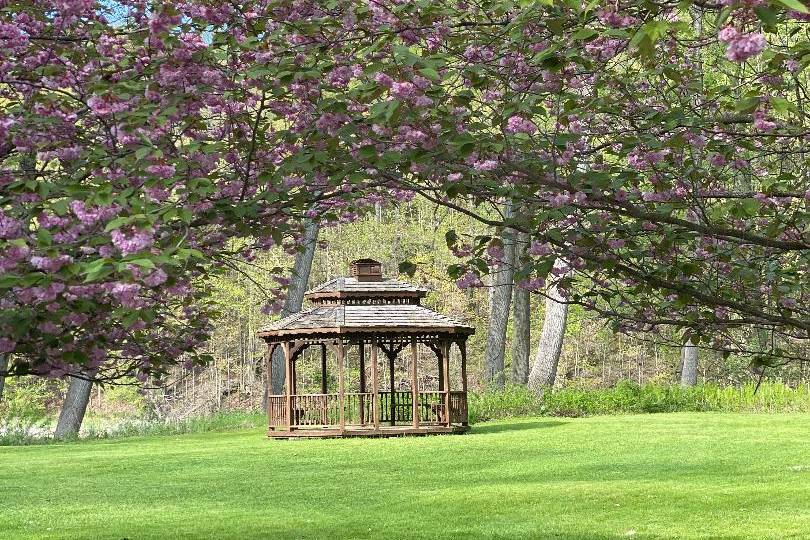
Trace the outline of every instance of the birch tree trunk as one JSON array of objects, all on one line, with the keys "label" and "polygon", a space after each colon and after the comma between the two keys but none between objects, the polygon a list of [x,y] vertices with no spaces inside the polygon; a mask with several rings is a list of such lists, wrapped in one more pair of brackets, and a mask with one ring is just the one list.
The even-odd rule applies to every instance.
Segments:
[{"label": "birch tree trunk", "polygon": [[695,386],[697,382],[698,360],[698,348],[689,340],[682,348],[682,360],[681,383],[681,387],[686,387]]},{"label": "birch tree trunk", "polygon": [[[513,301],[513,337],[511,347],[511,358],[512,364],[511,377],[512,383],[524,385],[528,382],[530,347],[530,334],[531,304],[529,291],[514,284]],[[526,250],[529,239],[528,233],[521,232],[516,236],[515,257],[516,264],[518,264]]]},{"label": "birch tree trunk", "polygon": [[[301,310],[311,271],[319,230],[319,224],[308,220],[305,225],[305,232],[303,240],[303,249],[296,254],[294,267],[287,293],[284,306],[281,311],[281,316],[285,317]],[[277,395],[283,392],[285,380],[284,355],[281,347],[276,347],[271,360],[272,367],[271,372],[271,386],[273,395]],[[263,404],[266,410],[266,395]]]},{"label": "birch tree trunk", "polygon": [[[8,365],[7,354],[0,354],[0,372],[5,371]],[[0,401],[2,401],[4,389],[5,381],[5,377],[0,373]]]},{"label": "birch tree trunk", "polygon": [[562,298],[555,286],[551,286],[547,292],[547,296],[544,319],[540,341],[528,381],[529,388],[535,393],[540,395],[545,387],[551,387],[555,382],[558,364],[562,348],[567,320],[568,304],[560,302]]},{"label": "birch tree trunk", "polygon": [[92,381],[76,377],[71,377],[69,386],[60,414],[54,436],[59,439],[77,436],[79,432],[87,407],[92,387]]},{"label": "birch tree trunk", "polygon": [[[505,228],[502,234],[503,250],[503,260],[497,265],[492,284],[492,290],[485,362],[485,381],[497,389],[503,389],[505,381],[504,366],[506,335],[511,303],[515,256],[514,233],[513,229]],[[507,201],[504,207],[504,218],[512,218],[512,201]]]}]

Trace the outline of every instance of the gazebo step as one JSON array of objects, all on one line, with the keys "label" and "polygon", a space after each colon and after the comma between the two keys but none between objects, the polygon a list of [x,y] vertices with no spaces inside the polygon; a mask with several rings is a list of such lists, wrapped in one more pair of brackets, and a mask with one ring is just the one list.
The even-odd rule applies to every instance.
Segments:
[{"label": "gazebo step", "polygon": [[271,438],[305,438],[309,437],[322,438],[369,437],[387,437],[409,435],[454,434],[466,433],[470,426],[462,425],[454,425],[452,426],[421,426],[417,428],[410,426],[380,426],[379,430],[372,427],[348,427],[342,430],[338,428],[314,429],[295,429],[291,431],[270,430],[267,436]]}]

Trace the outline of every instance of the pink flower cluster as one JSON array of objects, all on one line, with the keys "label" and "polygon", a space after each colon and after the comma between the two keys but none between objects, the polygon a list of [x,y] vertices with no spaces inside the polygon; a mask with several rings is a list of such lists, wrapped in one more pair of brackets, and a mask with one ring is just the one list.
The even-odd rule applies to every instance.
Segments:
[{"label": "pink flower cluster", "polygon": [[735,28],[730,26],[726,26],[717,34],[720,41],[727,43],[726,57],[732,61],[741,62],[760,53],[764,50],[766,43],[765,36],[761,33],[741,33]]},{"label": "pink flower cluster", "polygon": [[72,262],[74,260],[68,255],[65,254],[52,257],[36,256],[31,257],[29,261],[34,268],[47,272],[54,273],[59,271],[64,266]]},{"label": "pink flower cluster", "polygon": [[768,120],[765,111],[761,110],[754,111],[753,118],[753,124],[755,128],[759,131],[767,132],[771,131],[777,127],[777,125],[775,122]]},{"label": "pink flower cluster", "polygon": [[624,28],[635,24],[639,21],[636,17],[629,15],[619,15],[613,7],[611,7],[600,10],[597,14],[600,21],[607,26],[615,28]]},{"label": "pink flower cluster", "polygon": [[119,249],[123,255],[128,255],[140,251],[149,247],[154,243],[153,231],[150,229],[135,229],[128,233],[123,232],[119,229],[115,229],[111,233],[112,242],[115,247]]},{"label": "pink flower cluster", "polygon": [[472,287],[479,287],[483,285],[478,275],[472,272],[467,272],[467,273],[457,280],[456,279],[456,284],[460,289],[464,289]]},{"label": "pink flower cluster", "polygon": [[17,220],[4,214],[0,210],[0,239],[9,239],[16,238],[21,233],[21,225]]},{"label": "pink flower cluster", "polygon": [[519,116],[512,116],[508,119],[506,131],[509,133],[520,133],[533,134],[538,130],[534,123],[529,120]]}]

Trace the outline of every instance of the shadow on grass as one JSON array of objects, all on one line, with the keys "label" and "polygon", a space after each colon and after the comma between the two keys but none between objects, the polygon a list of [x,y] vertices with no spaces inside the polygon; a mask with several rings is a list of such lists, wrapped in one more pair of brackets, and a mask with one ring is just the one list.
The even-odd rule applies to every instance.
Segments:
[{"label": "shadow on grass", "polygon": [[470,431],[471,434],[492,434],[515,431],[520,431],[545,428],[549,428],[563,425],[568,422],[556,420],[548,421],[522,422],[473,425]]}]

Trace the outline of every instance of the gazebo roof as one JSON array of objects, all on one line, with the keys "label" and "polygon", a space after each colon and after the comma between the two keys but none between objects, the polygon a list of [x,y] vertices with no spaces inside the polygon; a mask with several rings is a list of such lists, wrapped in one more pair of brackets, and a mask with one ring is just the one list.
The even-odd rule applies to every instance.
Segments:
[{"label": "gazebo roof", "polygon": [[390,279],[378,281],[361,281],[354,277],[336,277],[312,289],[305,294],[306,299],[315,300],[331,298],[386,297],[411,297],[422,298],[427,294],[428,290],[406,282]]},{"label": "gazebo roof", "polygon": [[290,315],[271,324],[258,332],[259,337],[270,338],[306,334],[316,335],[361,333],[365,332],[378,333],[454,333],[466,335],[474,333],[473,328],[459,321],[419,305],[406,304],[358,305],[339,305],[318,306]]},{"label": "gazebo roof", "polygon": [[[412,334],[444,333],[467,335],[474,333],[474,327],[420,305],[420,299],[427,294],[428,290],[412,284],[392,279],[383,279],[379,269],[381,264],[371,259],[362,259],[352,263],[352,272],[356,274],[360,267],[359,277],[336,277],[306,292],[306,298],[314,303],[313,307],[285,317],[260,330],[257,335],[269,341],[288,336],[323,336],[361,333]],[[365,268],[371,268],[371,273],[366,272]]]}]

